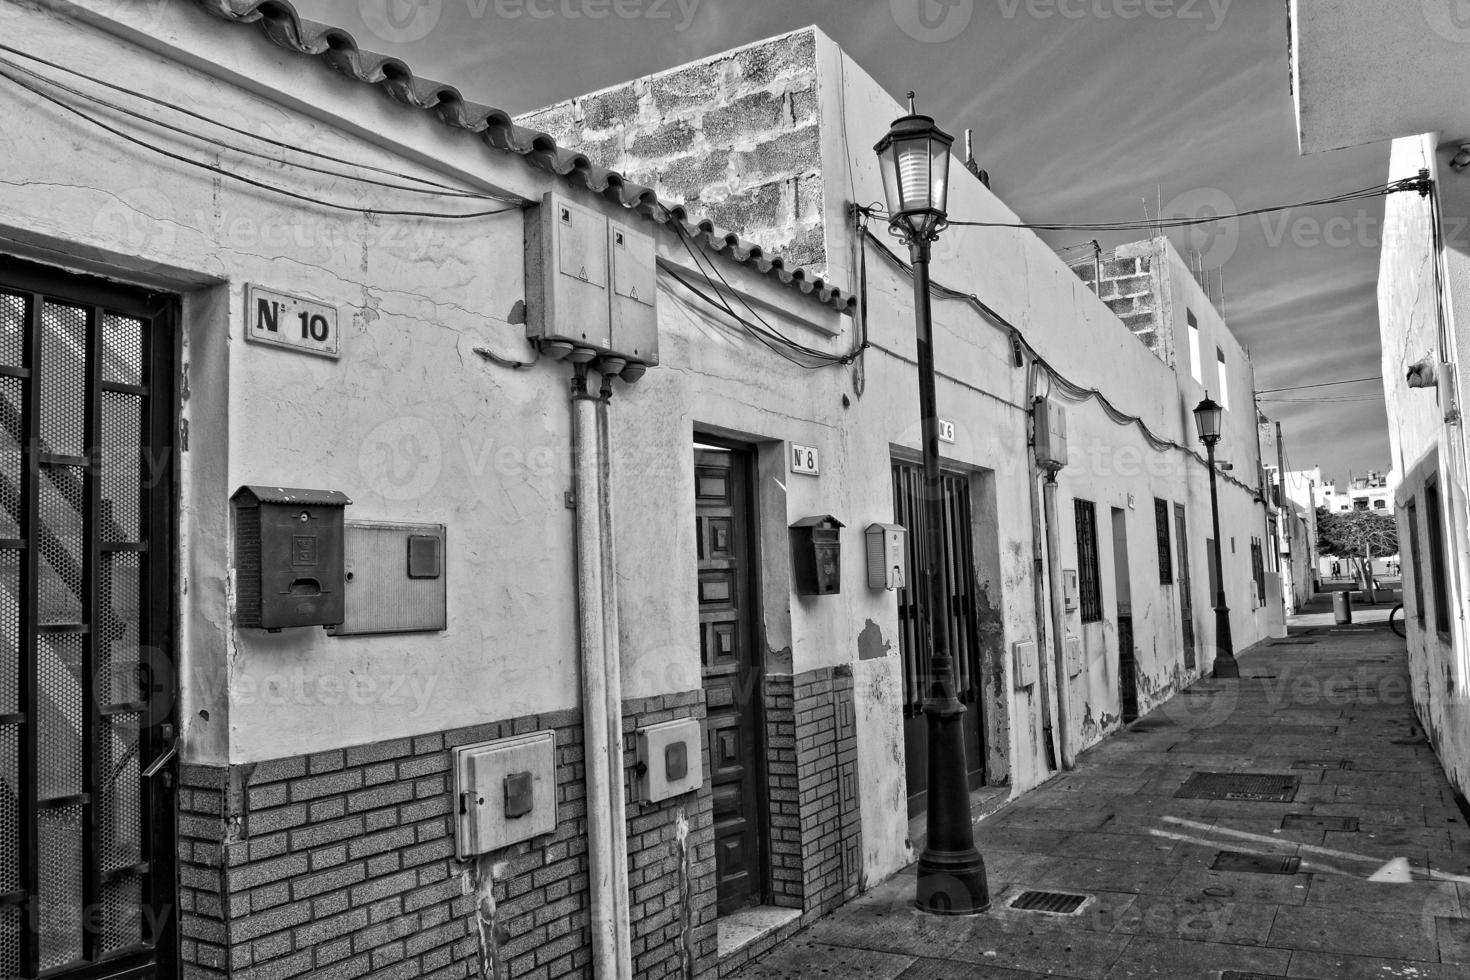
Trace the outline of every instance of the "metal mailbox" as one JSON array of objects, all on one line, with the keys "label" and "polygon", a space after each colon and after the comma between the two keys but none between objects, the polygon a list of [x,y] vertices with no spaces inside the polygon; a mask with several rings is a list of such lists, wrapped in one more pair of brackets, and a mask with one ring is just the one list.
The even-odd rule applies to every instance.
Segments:
[{"label": "metal mailbox", "polygon": [[841,544],[840,531],[845,525],[830,514],[801,519],[790,526],[793,572],[797,594],[802,595],[827,595],[840,593]]},{"label": "metal mailbox", "polygon": [[235,510],[237,589],[237,622],[240,627],[277,631],[285,628],[341,625],[344,615],[344,509],[352,501],[339,491],[244,485],[231,497]]}]

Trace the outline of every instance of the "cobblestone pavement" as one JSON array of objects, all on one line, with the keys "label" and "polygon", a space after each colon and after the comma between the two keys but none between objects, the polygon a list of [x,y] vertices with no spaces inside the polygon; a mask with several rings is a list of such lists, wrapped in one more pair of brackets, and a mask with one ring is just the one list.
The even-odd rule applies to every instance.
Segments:
[{"label": "cobblestone pavement", "polygon": [[[1206,680],[1080,757],[1076,767],[977,823],[977,845],[986,859],[993,905],[986,915],[968,918],[938,918],[914,911],[912,867],[803,931],[736,975],[741,978],[1009,978],[1220,978],[1293,977],[1341,980],[1404,978],[1435,980],[1470,977],[1470,829],[1411,710],[1404,644],[1384,623],[1392,602],[1356,612],[1356,624],[1334,628],[1329,605],[1319,601],[1294,621],[1289,639],[1262,644],[1242,656],[1240,682]],[[1182,798],[1176,794],[1198,772],[1277,774],[1299,780],[1290,803],[1252,800],[1270,787],[1247,787],[1233,799]],[[1075,915],[1014,910],[1010,904],[1029,889],[1087,896]],[[1261,858],[1260,871],[1214,869],[1228,851]]]}]

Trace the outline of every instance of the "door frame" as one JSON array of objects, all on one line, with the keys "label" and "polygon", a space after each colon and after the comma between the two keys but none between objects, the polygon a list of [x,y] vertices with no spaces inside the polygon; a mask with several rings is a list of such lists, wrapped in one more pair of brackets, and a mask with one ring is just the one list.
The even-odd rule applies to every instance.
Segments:
[{"label": "door frame", "polygon": [[[730,453],[744,462],[745,475],[741,489],[745,497],[745,522],[738,532],[744,534],[750,559],[745,572],[751,634],[750,720],[752,724],[757,764],[755,775],[756,798],[754,802],[757,842],[755,865],[759,873],[759,881],[755,890],[759,904],[770,905],[773,901],[770,795],[768,720],[764,694],[768,664],[766,654],[767,646],[764,624],[764,597],[762,589],[762,522],[758,496],[760,464],[759,446],[754,442],[718,435],[701,428],[694,428],[691,445],[691,462],[696,461],[701,445]],[[697,509],[697,484],[691,500]],[[703,666],[701,662],[701,691],[703,687]]]},{"label": "door frame", "polygon": [[[148,575],[139,577],[139,668],[161,658],[166,686],[160,690],[155,670],[148,670],[148,688],[158,693],[158,701],[145,697],[139,731],[138,758],[140,770],[166,750],[165,725],[178,732],[180,691],[179,582],[177,524],[181,463],[175,440],[178,416],[179,337],[183,321],[179,295],[32,262],[0,252],[0,279],[8,287],[87,307],[97,307],[146,320],[152,329],[144,341],[148,402],[142,429],[150,456],[142,459],[139,539],[148,542]],[[46,977],[170,980],[180,977],[177,779],[178,757],[140,792],[140,841],[149,845],[148,904],[140,910],[145,938],[153,928],[150,946],[88,968],[47,972]],[[36,476],[24,461],[39,445],[39,387],[35,372],[38,337],[26,337],[26,437],[32,446],[22,446],[22,494],[27,506],[34,506]],[[27,601],[20,610],[18,654],[22,697],[34,690],[35,634],[33,601]],[[18,773],[22,791],[21,817],[35,807],[35,727],[26,724],[19,746]],[[21,881],[29,896],[24,908],[33,911],[36,841],[22,826]],[[20,575],[31,600],[35,593],[34,547],[22,552]],[[88,364],[84,412],[94,417],[99,377],[94,365]],[[22,972],[35,960],[34,934],[27,928],[21,932]],[[96,711],[90,677],[83,691],[84,707]],[[95,567],[82,577],[90,593],[99,589]],[[84,882],[83,922],[97,913],[86,905],[91,888]],[[164,479],[164,489],[148,489],[149,481]],[[88,493],[96,498],[99,477],[94,476]],[[93,833],[95,813],[84,824],[84,832]],[[88,860],[89,838],[84,838],[84,862]],[[100,446],[85,446],[88,453],[103,451]],[[95,777],[84,772],[84,788]],[[89,540],[89,553],[100,553]],[[83,608],[94,608],[89,597]]]}]

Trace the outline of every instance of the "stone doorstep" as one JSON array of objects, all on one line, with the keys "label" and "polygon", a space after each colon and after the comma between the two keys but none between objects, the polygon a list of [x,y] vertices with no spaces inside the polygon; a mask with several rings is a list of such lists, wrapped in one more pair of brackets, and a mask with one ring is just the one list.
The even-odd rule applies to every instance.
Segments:
[{"label": "stone doorstep", "polygon": [[768,906],[757,906],[717,917],[717,957],[721,962],[759,940],[781,931],[794,932],[799,925],[802,913],[799,909],[784,908]]}]

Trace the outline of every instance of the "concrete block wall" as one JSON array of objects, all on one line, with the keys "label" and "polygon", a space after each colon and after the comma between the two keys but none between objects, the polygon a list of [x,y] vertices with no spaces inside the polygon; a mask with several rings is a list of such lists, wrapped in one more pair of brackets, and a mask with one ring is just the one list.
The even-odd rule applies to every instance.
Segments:
[{"label": "concrete block wall", "polygon": [[790,263],[823,273],[828,263],[822,219],[822,176],[815,33],[806,29],[526,114],[516,121],[546,132],[600,164],[618,169],[635,181],[654,187],[663,201],[684,203],[691,213],[730,229]]},{"label": "concrete block wall", "polygon": [[[1169,366],[1175,366],[1175,354],[1172,336],[1167,324],[1161,267],[1152,240],[1124,245],[1102,253],[1100,264],[1092,255],[1074,261],[1071,268],[1123,322],[1145,346]],[[1101,268],[1101,289],[1097,282],[1099,264]]]}]

